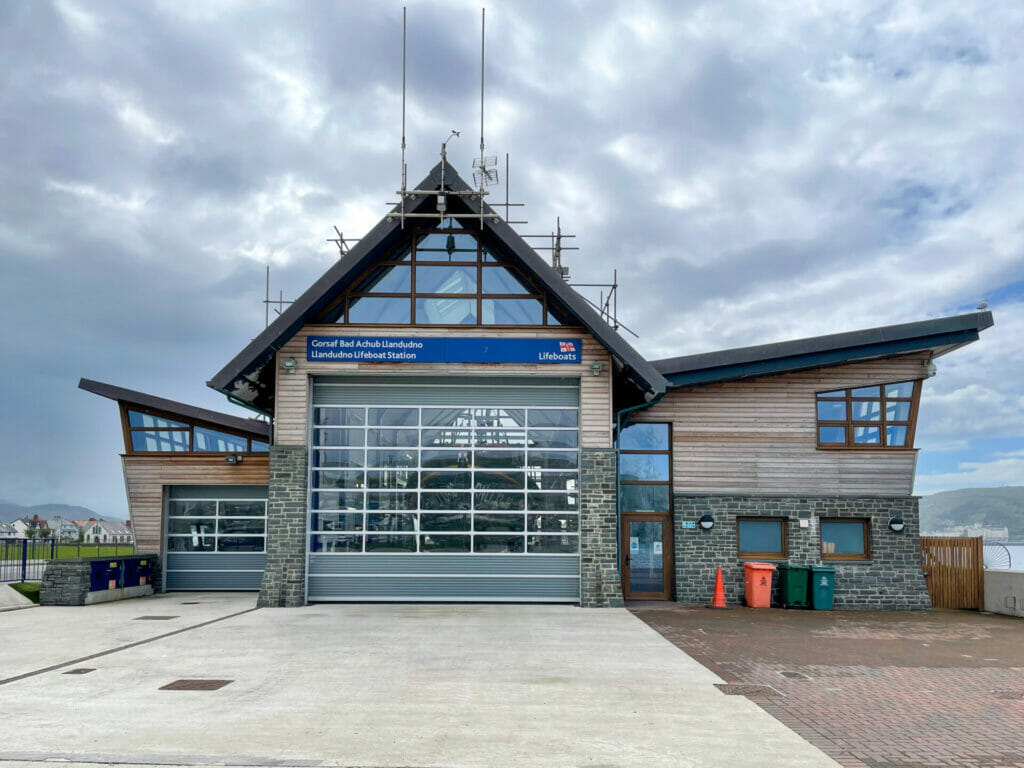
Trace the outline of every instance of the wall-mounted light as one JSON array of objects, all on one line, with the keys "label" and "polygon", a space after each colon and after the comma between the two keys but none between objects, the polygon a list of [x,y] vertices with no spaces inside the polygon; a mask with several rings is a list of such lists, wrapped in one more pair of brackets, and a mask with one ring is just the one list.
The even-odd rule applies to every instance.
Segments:
[{"label": "wall-mounted light", "polygon": [[590,370],[594,376],[600,376],[603,369],[603,362],[599,360],[594,360],[590,365]]},{"label": "wall-mounted light", "polygon": [[699,523],[700,527],[704,530],[710,530],[714,527],[715,523],[713,516],[709,514],[705,514],[699,518]]},{"label": "wall-mounted light", "polygon": [[243,460],[243,456],[236,454],[230,454],[225,457],[225,462],[232,465],[241,464]]},{"label": "wall-mounted light", "polygon": [[287,357],[282,362],[282,367],[286,372],[290,374],[294,374],[296,370],[297,363],[294,357]]},{"label": "wall-mounted light", "polygon": [[903,531],[905,527],[905,521],[900,517],[891,517],[888,522],[889,528],[894,532],[898,533]]},{"label": "wall-mounted light", "polygon": [[929,378],[934,377],[937,373],[937,369],[933,361],[929,361],[926,366],[926,373]]}]

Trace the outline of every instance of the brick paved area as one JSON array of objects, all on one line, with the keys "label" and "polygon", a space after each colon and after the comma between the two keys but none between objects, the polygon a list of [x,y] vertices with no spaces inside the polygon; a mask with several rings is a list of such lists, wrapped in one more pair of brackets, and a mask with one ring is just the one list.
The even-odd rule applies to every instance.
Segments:
[{"label": "brick paved area", "polygon": [[842,612],[735,609],[721,612],[670,603],[643,602],[628,605],[636,616],[730,683],[773,687],[780,695],[751,695],[750,699],[843,765],[858,768],[917,768],[949,766],[980,768],[1024,768],[1024,621],[1008,617],[956,611],[908,612]]}]

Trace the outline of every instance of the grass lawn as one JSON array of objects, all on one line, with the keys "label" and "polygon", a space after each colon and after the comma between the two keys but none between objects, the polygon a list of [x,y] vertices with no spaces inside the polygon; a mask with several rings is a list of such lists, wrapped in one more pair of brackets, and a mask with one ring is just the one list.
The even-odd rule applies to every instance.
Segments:
[{"label": "grass lawn", "polygon": [[65,559],[81,557],[108,556],[124,556],[134,554],[134,547],[129,544],[108,545],[66,544],[58,544],[55,555],[56,559]]},{"label": "grass lawn", "polygon": [[35,603],[39,604],[39,595],[41,586],[41,582],[23,582],[19,583],[11,583],[10,586],[16,591],[27,597]]}]

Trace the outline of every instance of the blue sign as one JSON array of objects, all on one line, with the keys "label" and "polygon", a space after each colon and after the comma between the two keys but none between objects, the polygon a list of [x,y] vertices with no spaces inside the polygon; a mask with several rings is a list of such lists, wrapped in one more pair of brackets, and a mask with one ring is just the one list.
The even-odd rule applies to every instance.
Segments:
[{"label": "blue sign", "polygon": [[582,359],[582,340],[578,338],[564,339],[465,337],[459,338],[380,336],[308,336],[307,341],[307,360],[325,362],[489,363],[578,364]]}]

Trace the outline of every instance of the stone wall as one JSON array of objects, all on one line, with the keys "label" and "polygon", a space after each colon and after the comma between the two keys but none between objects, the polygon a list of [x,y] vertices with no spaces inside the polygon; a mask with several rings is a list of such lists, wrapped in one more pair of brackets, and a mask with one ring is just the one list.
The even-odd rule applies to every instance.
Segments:
[{"label": "stone wall", "polygon": [[[785,562],[800,565],[826,565],[835,567],[835,608],[840,609],[929,609],[930,603],[920,562],[918,501],[916,497],[845,496],[691,495],[676,493],[674,512],[676,599],[684,603],[711,603],[717,566],[722,566],[727,603],[743,604],[743,562],[737,555],[737,517],[787,517],[788,557]],[[819,518],[858,518],[870,520],[870,561],[821,561]],[[703,514],[712,514],[716,524],[711,531],[683,527],[683,521],[697,521]],[[907,525],[901,533],[893,533],[887,525],[890,517],[902,517]],[[779,604],[779,580],[776,572],[773,588],[773,604]],[[800,520],[807,520],[807,528],[800,527]]]},{"label": "stone wall", "polygon": [[[162,591],[162,569],[159,556],[154,554],[139,554],[130,556],[76,558],[52,560],[47,563],[40,589],[40,604],[56,606],[81,606],[91,603],[138,597]],[[94,592],[90,591],[93,562],[137,561],[144,560],[149,567],[148,583],[144,586],[122,587]]]},{"label": "stone wall", "polygon": [[275,446],[270,447],[269,468],[269,485],[267,519],[267,561],[257,603],[258,607],[297,607],[305,604],[305,571],[306,551],[308,451],[305,446]]},{"label": "stone wall", "polygon": [[581,564],[581,607],[619,607],[624,605],[618,563],[618,542],[616,486],[616,455],[613,449],[581,449],[581,509],[580,532]]}]

